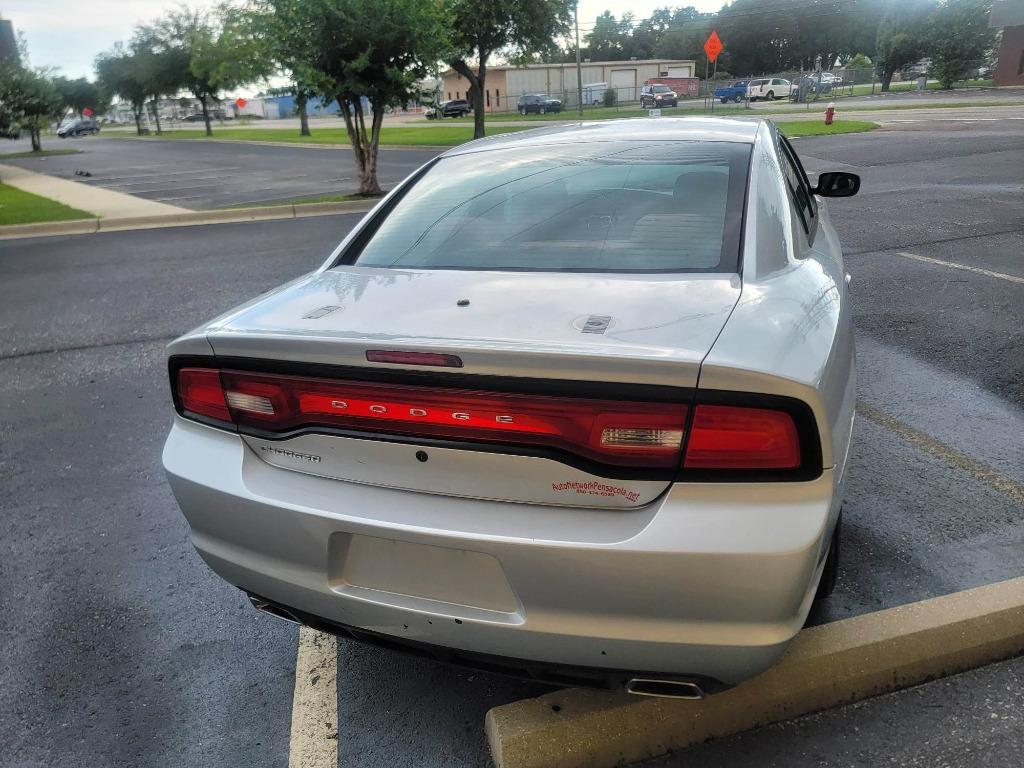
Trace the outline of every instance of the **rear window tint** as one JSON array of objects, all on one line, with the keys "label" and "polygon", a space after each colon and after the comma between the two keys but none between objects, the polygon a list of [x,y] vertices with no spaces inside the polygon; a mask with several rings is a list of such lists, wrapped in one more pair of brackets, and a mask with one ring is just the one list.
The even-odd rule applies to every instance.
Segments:
[{"label": "rear window tint", "polygon": [[535,146],[491,150],[439,159],[398,201],[358,253],[345,255],[344,261],[362,266],[399,268],[611,272],[736,272],[750,152],[749,144],[719,142],[651,142],[647,141]]}]

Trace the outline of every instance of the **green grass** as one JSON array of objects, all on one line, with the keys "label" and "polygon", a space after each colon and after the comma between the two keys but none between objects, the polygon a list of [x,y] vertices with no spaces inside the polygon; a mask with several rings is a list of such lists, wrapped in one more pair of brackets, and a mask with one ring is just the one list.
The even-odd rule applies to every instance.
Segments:
[{"label": "green grass", "polygon": [[870,121],[858,120],[836,120],[830,125],[825,125],[823,121],[813,121],[809,120],[797,121],[775,121],[784,135],[790,138],[865,132],[877,128],[878,124]]},{"label": "green grass", "polygon": [[[215,128],[213,137],[207,137],[202,130],[165,131],[161,136],[151,135],[141,139],[201,140],[206,138],[295,143],[302,144],[348,145],[348,138],[344,128],[313,129],[311,137],[300,136],[295,128]],[[381,129],[381,145],[402,146],[452,146],[472,140],[473,129],[469,126],[445,126],[441,127],[415,126],[411,127],[386,127]],[[494,127],[489,129],[488,134],[502,133],[525,129],[517,127]]]},{"label": "green grass", "polygon": [[76,219],[95,218],[94,214],[75,209],[44,197],[37,196],[0,183],[0,226],[9,225],[72,220]]},{"label": "green grass", "polygon": [[66,148],[58,149],[43,150],[39,152],[26,151],[7,153],[0,153],[0,160],[7,159],[55,156],[81,153],[82,150]]}]

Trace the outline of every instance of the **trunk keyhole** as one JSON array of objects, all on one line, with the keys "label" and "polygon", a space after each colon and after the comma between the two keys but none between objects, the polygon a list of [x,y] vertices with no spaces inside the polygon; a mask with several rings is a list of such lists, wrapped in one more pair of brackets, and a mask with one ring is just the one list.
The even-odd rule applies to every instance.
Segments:
[{"label": "trunk keyhole", "polygon": [[421,451],[417,451],[415,455],[417,460],[421,462],[426,462],[428,459],[428,455],[425,451],[419,450]]}]

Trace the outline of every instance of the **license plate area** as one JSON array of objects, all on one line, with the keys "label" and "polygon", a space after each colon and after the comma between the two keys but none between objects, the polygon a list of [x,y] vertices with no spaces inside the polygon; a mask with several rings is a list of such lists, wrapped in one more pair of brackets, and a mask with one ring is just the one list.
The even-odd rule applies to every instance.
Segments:
[{"label": "license plate area", "polygon": [[456,548],[436,546],[358,534],[338,533],[332,535],[330,543],[330,583],[332,590],[349,597],[395,607],[466,618],[522,624],[521,604],[514,593],[497,559],[489,554]]}]

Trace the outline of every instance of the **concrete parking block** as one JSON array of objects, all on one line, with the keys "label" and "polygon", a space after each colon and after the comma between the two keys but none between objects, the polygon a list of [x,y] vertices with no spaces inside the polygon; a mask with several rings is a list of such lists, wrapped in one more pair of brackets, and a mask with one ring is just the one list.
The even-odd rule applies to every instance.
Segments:
[{"label": "concrete parking block", "polygon": [[803,630],[781,662],[764,674],[732,690],[698,701],[646,698],[582,689],[569,689],[497,707],[487,712],[485,728],[497,768],[601,768],[621,765],[782,720],[789,719],[902,688],[1024,653],[1024,578],[1018,578]]}]

